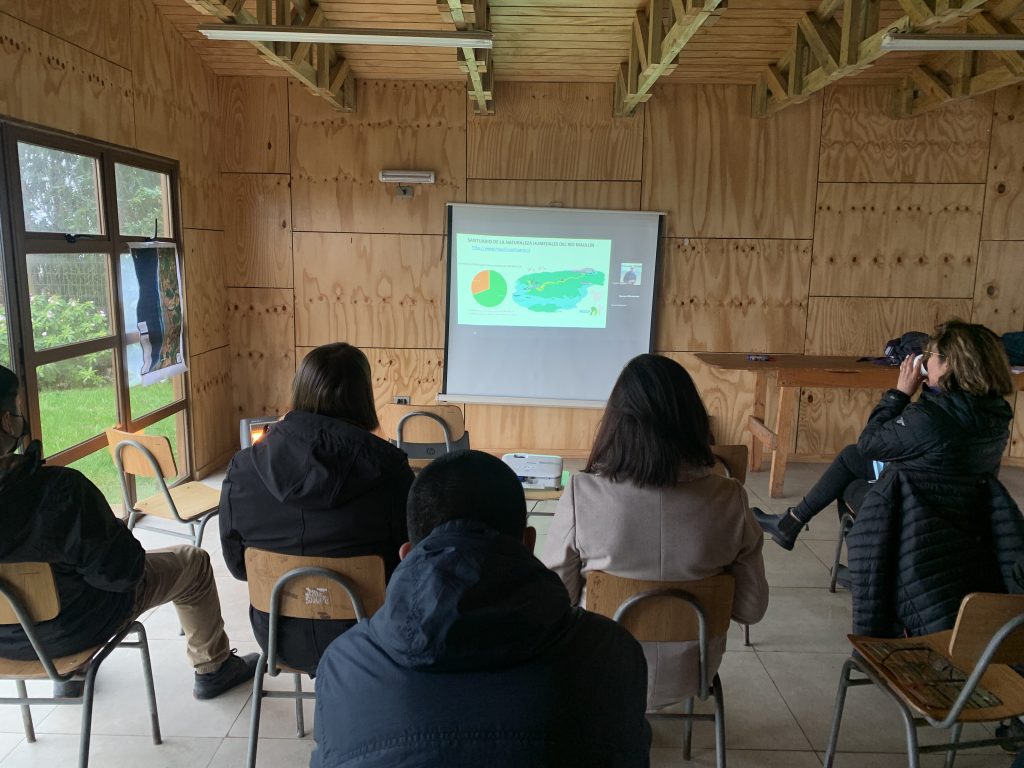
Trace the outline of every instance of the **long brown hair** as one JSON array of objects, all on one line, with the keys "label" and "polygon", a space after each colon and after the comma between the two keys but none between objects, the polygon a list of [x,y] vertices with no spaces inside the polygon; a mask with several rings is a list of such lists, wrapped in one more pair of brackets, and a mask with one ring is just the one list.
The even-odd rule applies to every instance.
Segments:
[{"label": "long brown hair", "polygon": [[293,380],[292,395],[292,408],[343,420],[369,431],[376,430],[379,424],[374,401],[371,371],[368,359],[360,349],[343,341],[316,347],[303,360]]},{"label": "long brown hair", "polygon": [[645,354],[634,358],[625,366],[613,388],[600,424],[585,471],[598,473],[616,481],[629,481],[639,486],[667,486],[677,482],[681,468],[713,465],[712,440],[709,416],[691,377],[680,364],[667,357]]},{"label": "long brown hair", "polygon": [[958,319],[953,319],[937,327],[929,342],[930,351],[940,354],[948,365],[948,370],[939,380],[940,388],[951,391],[960,390],[976,396],[995,395],[1005,396],[1014,390],[1007,354],[1000,338],[985,326],[978,324],[971,324]]}]

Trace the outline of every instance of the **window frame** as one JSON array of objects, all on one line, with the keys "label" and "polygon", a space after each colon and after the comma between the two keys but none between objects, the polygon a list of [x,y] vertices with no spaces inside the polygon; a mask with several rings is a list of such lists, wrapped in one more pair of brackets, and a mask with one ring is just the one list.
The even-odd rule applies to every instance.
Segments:
[{"label": "window frame", "polygon": [[[178,445],[179,476],[191,477],[191,408],[188,370],[181,374],[181,391],[174,401],[148,413],[136,416],[132,411],[125,351],[129,336],[124,327],[123,298],[121,294],[121,254],[129,250],[129,243],[156,241],[174,245],[178,253],[182,312],[182,354],[188,360],[187,308],[185,286],[183,229],[181,224],[180,174],[178,161],[13,120],[0,120],[0,213],[3,219],[0,234],[11,358],[24,390],[24,406],[33,437],[43,437],[37,375],[39,366],[97,352],[112,352],[117,423],[110,426],[134,433],[183,411],[184,433]],[[36,351],[33,337],[27,265],[28,254],[53,254],[103,253],[108,259],[111,335]],[[102,235],[54,233],[29,231],[25,224],[18,143],[26,143],[94,158],[97,170],[97,199]],[[167,176],[170,233],[164,237],[121,236],[115,170],[117,163],[160,173]],[[101,433],[46,457],[49,464],[65,466],[107,447],[106,437]]]}]

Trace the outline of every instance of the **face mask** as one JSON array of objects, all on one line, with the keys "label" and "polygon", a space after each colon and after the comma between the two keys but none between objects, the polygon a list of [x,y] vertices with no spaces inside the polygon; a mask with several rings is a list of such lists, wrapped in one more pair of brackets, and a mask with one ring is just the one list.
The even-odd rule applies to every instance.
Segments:
[{"label": "face mask", "polygon": [[20,418],[22,424],[21,429],[18,435],[8,435],[16,440],[13,445],[7,452],[9,454],[13,454],[20,447],[24,440],[29,434],[29,425],[27,419],[22,415],[11,414],[13,417]]}]

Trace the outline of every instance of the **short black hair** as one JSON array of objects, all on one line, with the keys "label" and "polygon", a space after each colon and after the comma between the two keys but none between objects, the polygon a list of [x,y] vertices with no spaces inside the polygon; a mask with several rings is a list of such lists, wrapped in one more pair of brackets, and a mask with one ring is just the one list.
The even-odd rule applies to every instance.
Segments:
[{"label": "short black hair", "polygon": [[708,413],[689,373],[676,361],[660,355],[644,354],[634,358],[625,366],[613,388],[599,426],[585,471],[600,474],[615,482],[627,481],[639,486],[665,487],[675,484],[683,467],[713,466],[715,460],[711,450],[713,440]]},{"label": "short black hair", "polygon": [[17,397],[20,383],[16,374],[6,367],[0,366],[0,414],[5,413],[15,414],[17,410]]},{"label": "short black hair", "polygon": [[410,541],[415,546],[437,527],[452,520],[471,520],[483,523],[491,528],[514,537],[521,538],[526,527],[525,497],[521,483],[511,468],[495,456],[475,450],[461,450],[439,457],[421,471],[410,489],[407,507],[407,522]]}]

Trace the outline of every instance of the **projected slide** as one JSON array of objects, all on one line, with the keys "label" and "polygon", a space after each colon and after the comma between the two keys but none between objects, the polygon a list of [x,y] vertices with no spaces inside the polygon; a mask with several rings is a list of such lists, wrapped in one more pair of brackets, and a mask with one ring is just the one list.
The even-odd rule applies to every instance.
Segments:
[{"label": "projected slide", "polygon": [[459,233],[456,237],[458,258],[456,271],[458,319],[460,325],[527,327],[605,328],[607,323],[611,240],[531,237],[508,237]]}]

